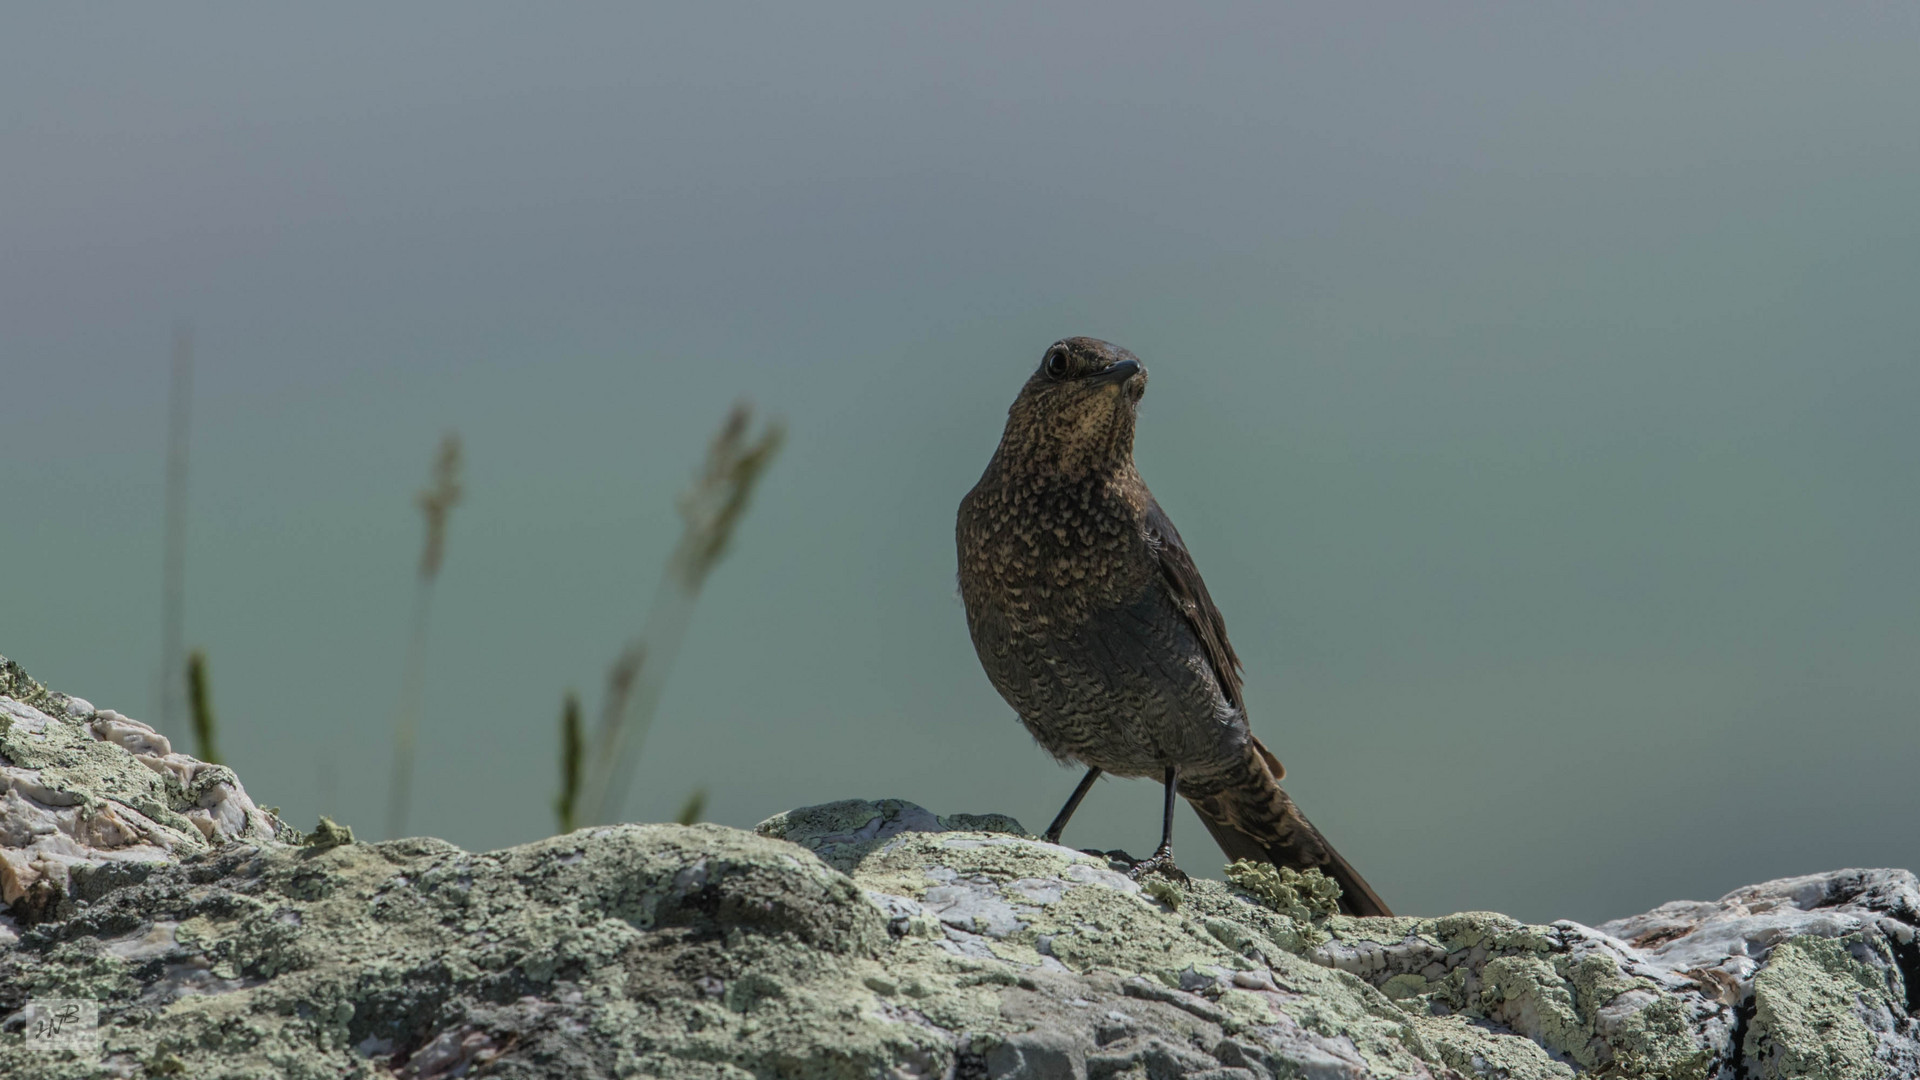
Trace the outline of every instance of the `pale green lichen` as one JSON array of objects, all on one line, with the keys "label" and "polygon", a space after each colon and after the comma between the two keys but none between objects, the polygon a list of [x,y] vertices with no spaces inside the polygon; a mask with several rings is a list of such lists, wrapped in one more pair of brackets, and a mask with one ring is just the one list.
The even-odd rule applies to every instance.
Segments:
[{"label": "pale green lichen", "polygon": [[1660,997],[1626,1017],[1608,1036],[1618,1074],[1629,1076],[1659,1077],[1668,1080],[1706,1080],[1715,1054],[1696,1038],[1683,1005],[1672,997]]},{"label": "pale green lichen", "polygon": [[1338,902],[1341,892],[1339,884],[1313,868],[1303,871],[1244,860],[1237,860],[1225,869],[1228,881],[1272,910],[1300,922],[1309,922],[1338,914]]},{"label": "pale green lichen", "polygon": [[[180,854],[207,849],[201,831],[186,816],[214,786],[223,783],[239,786],[233,771],[221,766],[202,766],[194,770],[192,783],[184,784],[173,771],[151,768],[120,746],[97,737],[86,725],[91,713],[81,715],[68,695],[52,692],[33,680],[14,662],[0,656],[0,694],[37,709],[53,722],[37,729],[0,714],[0,760],[22,768],[39,770],[43,785],[78,800],[87,815],[102,813],[114,802],[130,808],[170,831],[167,843]],[[248,839],[271,840],[249,820],[242,833]],[[282,823],[269,815],[267,823],[276,835]]]},{"label": "pale green lichen", "polygon": [[[93,997],[117,1015],[106,1040],[109,1057],[145,1061],[176,1056],[192,1075],[335,1075],[376,1065],[350,1048],[385,1044],[408,1053],[435,1031],[469,1022],[480,1037],[499,1027],[461,1019],[496,1002],[577,995],[583,1018],[629,1014],[629,1025],[578,1039],[547,1032],[569,1076],[637,1070],[642,1075],[710,1076],[763,1074],[864,1077],[886,1062],[951,1052],[935,1031],[887,1019],[858,1004],[873,999],[862,978],[888,974],[875,960],[889,939],[878,915],[848,879],[789,846],[724,828],[629,827],[593,830],[492,855],[471,855],[432,840],[298,849],[234,848],[111,894],[57,930],[62,941],[18,954],[30,993]],[[98,947],[163,916],[178,920],[157,955],[213,983],[156,1011],[136,1009],[138,967]],[[906,967],[939,999],[934,1011],[956,1023],[992,1023],[994,990],[961,987],[978,962],[959,963],[927,944],[891,948],[920,956]],[[0,1072],[12,1078],[88,1075],[88,1070],[0,1045]],[[183,874],[246,880],[248,891],[182,892],[174,881]],[[686,978],[689,951],[708,954],[713,994]],[[656,946],[676,938],[687,945],[669,955]],[[548,1031],[528,1015],[527,1032]]]},{"label": "pale green lichen", "polygon": [[[417,1059],[427,1039],[540,1055],[567,1075],[799,1076],[833,1080],[896,1071],[940,1076],[1019,1036],[1036,1017],[1072,1012],[1061,995],[1109,993],[1132,1014],[1154,1006],[1156,1029],[1209,1047],[1289,1029],[1358,1052],[1371,1076],[1453,1071],[1521,1080],[1565,1080],[1583,1069],[1621,1077],[1696,1076],[1655,1038],[1651,1055],[1615,1037],[1610,1063],[1594,1051],[1594,1012],[1646,985],[1591,957],[1575,964],[1553,949],[1547,931],[1488,916],[1412,921],[1420,940],[1468,953],[1491,949],[1476,983],[1447,977],[1476,1004],[1460,1016],[1428,1015],[1440,992],[1423,978],[1393,977],[1383,987],[1316,962],[1291,916],[1250,904],[1219,882],[1194,881],[1172,913],[1094,858],[1003,834],[903,832],[887,838],[844,875],[787,843],[708,825],[603,827],[483,856],[427,840],[301,848],[234,848],[109,894],[59,930],[60,941],[22,953],[30,994],[75,993],[120,1010],[108,1036],[108,1062],[180,1062],[189,1075],[367,1075]],[[991,955],[957,955],[947,928],[890,928],[871,891],[934,902],[960,885],[1012,912],[1019,924],[976,939]],[[172,919],[165,964],[188,964],[216,983],[149,1016],[127,1010],[146,990],[137,968],[99,946],[153,933],[140,919]],[[91,1074],[72,1060],[28,1057],[0,1046],[0,1071],[30,1079]],[[244,892],[181,893],[180,877],[247,882]],[[1331,920],[1347,941],[1383,936],[1372,920]],[[1043,968],[1056,960],[1083,980],[1058,990]],[[1652,1006],[1642,1011],[1649,1032],[1679,1017]],[[1492,1018],[1543,1043],[1477,1022]]]},{"label": "pale green lichen", "polygon": [[1275,982],[1301,996],[1280,1006],[1302,1027],[1332,1039],[1349,1039],[1375,1070],[1395,1077],[1412,1071],[1420,1060],[1432,1061],[1432,1054],[1424,1045],[1414,1018],[1364,981],[1348,973],[1324,968],[1302,959],[1283,961],[1273,969]]},{"label": "pale green lichen", "polygon": [[47,786],[80,797],[87,805],[102,805],[108,798],[130,806],[160,824],[180,833],[190,848],[200,833],[182,814],[194,806],[194,798],[172,773],[160,774],[147,767],[121,748],[101,741],[82,730],[78,724],[49,716],[54,722],[35,732],[18,723],[0,724],[0,758],[22,768],[39,769]]},{"label": "pale green lichen", "polygon": [[1143,893],[1167,906],[1169,910],[1178,911],[1184,900],[1184,891],[1179,884],[1162,876],[1150,875],[1141,884]]},{"label": "pale green lichen", "polygon": [[1905,1009],[1890,994],[1885,979],[1853,956],[1850,949],[1863,945],[1858,934],[1839,939],[1801,938],[1778,944],[1754,980],[1754,1013],[1742,1048],[1756,1075],[1774,1078],[1804,1078],[1808,1080],[1875,1080],[1888,1075],[1888,1066],[1877,1058],[1874,1034],[1859,1017],[1857,1004],[1865,998],[1875,1010],[1891,1008],[1896,1016]]},{"label": "pale green lichen", "polygon": [[[778,815],[751,834],[716,826],[604,826],[485,855],[426,839],[360,845],[324,818],[309,847],[234,844],[175,865],[76,869],[72,907],[0,952],[0,974],[30,996],[78,996],[102,1003],[104,1055],[77,1059],[0,1040],[0,1075],[23,1080],[114,1075],[345,1077],[475,1074],[720,1078],[984,1075],[1047,1060],[1059,1075],[1306,1075],[1338,1058],[1340,1075],[1694,1080],[1712,1056],[1696,1039],[1682,998],[1633,973],[1582,928],[1530,926],[1493,913],[1375,920],[1337,916],[1335,884],[1319,875],[1241,865],[1233,883],[1132,881],[1101,860],[1031,839],[1003,815],[934,815],[907,802],[852,800]],[[1748,1047],[1767,1076],[1873,1076],[1874,1044],[1854,1005],[1898,997],[1847,941],[1786,941],[1761,971]],[[1175,1067],[1172,1048],[1200,1048]]]},{"label": "pale green lichen", "polygon": [[[1223,985],[1217,987],[1219,1022],[1230,1030],[1271,1022],[1276,1009],[1300,1026],[1331,1039],[1350,1041],[1382,1076],[1414,1072],[1422,1058],[1406,1041],[1418,1038],[1410,1017],[1363,980],[1317,965],[1302,955],[1311,944],[1301,941],[1295,920],[1242,901],[1218,881],[1193,880],[1181,891],[1182,907],[1171,914],[1149,901],[1152,876],[1136,888],[1098,861],[1054,846],[994,836],[901,833],[852,867],[857,883],[897,895],[925,896],[932,883],[926,873],[935,866],[968,880],[1000,883],[1000,896],[1018,901],[1021,881],[1081,877],[1087,882],[1063,889],[1057,899],[1020,910],[1025,925],[1008,935],[1005,942],[1037,945],[1041,954],[1089,976],[1104,972],[1144,978],[1170,990],[1182,986],[1181,973],[1198,970],[1236,971],[1267,965],[1287,1000],[1285,1005]],[[1308,895],[1324,895],[1308,884]]]},{"label": "pale green lichen", "polygon": [[[1333,927],[1349,940],[1398,941],[1421,931],[1467,952],[1477,947],[1508,949],[1529,958],[1550,948],[1544,931],[1497,915],[1426,921],[1337,918],[1337,885],[1321,876],[1258,866],[1239,866],[1236,886],[1265,903],[1253,907],[1218,882],[1196,881],[1180,892],[1181,906],[1172,915],[1152,903],[1155,878],[1131,887],[1096,860],[1007,837],[905,831],[878,838],[899,820],[898,808],[852,801],[776,818],[761,830],[812,839],[838,854],[860,885],[894,895],[926,900],[934,889],[968,882],[1013,908],[1021,923],[990,944],[991,953],[1011,963],[1032,965],[1044,956],[1090,976],[1106,971],[1145,978],[1162,987],[1177,988],[1191,972],[1266,968],[1289,996],[1284,1006],[1223,984],[1216,997],[1223,1025],[1250,1025],[1277,1010],[1307,1030],[1353,1042],[1370,1064],[1386,1072],[1410,1071],[1416,1061],[1441,1062],[1419,1033],[1426,1002],[1412,1015],[1362,979],[1322,967],[1307,958]],[[1534,1063],[1539,1076],[1569,1075],[1569,1069],[1528,1040],[1475,1027],[1461,1033],[1447,1027],[1453,1046],[1477,1040],[1487,1060]],[[1085,880],[1044,904],[1024,903],[1019,881],[1068,878],[1077,872]],[[1567,1042],[1592,1038],[1569,1008],[1556,1016]],[[1561,983],[1549,964],[1542,975],[1569,1003],[1576,990]],[[1415,977],[1394,989],[1430,993],[1425,980]],[[866,846],[854,853],[848,839]]]},{"label": "pale green lichen", "polygon": [[36,681],[16,662],[0,655],[0,696],[9,697],[30,706],[51,712],[52,696],[46,687]]},{"label": "pale green lichen", "polygon": [[[1580,1024],[1565,1046],[1549,1043],[1583,1064],[1608,1067],[1620,1075],[1658,1077],[1662,1080],[1706,1080],[1713,1054],[1697,1042],[1682,1006],[1649,979],[1628,975],[1606,956],[1590,955],[1576,962],[1556,955],[1553,968],[1571,992]],[[1647,1002],[1637,1009],[1625,1010],[1614,1008],[1626,995],[1637,995]],[[1602,1040],[1597,1019],[1609,1008],[1616,1014]]]},{"label": "pale green lichen", "polygon": [[1500,1017],[1512,1030],[1569,1055],[1581,1064],[1590,1067],[1597,1064],[1588,1045],[1590,1034],[1575,1006],[1572,990],[1549,961],[1534,955],[1499,956],[1487,962],[1481,972],[1481,986],[1475,1014]]},{"label": "pale green lichen", "polygon": [[1517,952],[1526,951],[1545,953],[1553,948],[1547,928],[1526,924],[1503,914],[1492,912],[1465,912],[1422,921],[1417,924],[1417,932],[1428,935],[1451,950],[1483,948],[1491,952]]},{"label": "pale green lichen", "polygon": [[[1511,1050],[1524,1060],[1501,1065],[1519,1075],[1558,1075],[1567,1067],[1602,1071],[1612,1076],[1689,1080],[1706,1077],[1715,1055],[1698,1040],[1684,1008],[1649,979],[1628,974],[1611,955],[1591,951],[1575,959],[1565,944],[1555,944],[1553,928],[1529,926],[1495,913],[1466,913],[1435,919],[1335,919],[1330,924],[1334,940],[1351,948],[1404,947],[1423,971],[1380,970],[1372,979],[1385,995],[1410,1011],[1437,1019],[1455,1015],[1491,1021],[1524,1036],[1545,1055],[1535,1062],[1530,1050]],[[1446,957],[1444,974],[1429,978],[1427,973],[1438,957]]]},{"label": "pale green lichen", "polygon": [[1541,1046],[1525,1038],[1492,1036],[1486,1029],[1470,1023],[1465,1016],[1419,1017],[1414,1025],[1438,1063],[1472,1077],[1498,1077],[1502,1080],[1572,1080],[1577,1074],[1569,1064],[1553,1059]]},{"label": "pale green lichen", "polygon": [[330,818],[322,815],[313,831],[303,836],[298,842],[304,846],[326,848],[355,843],[352,827],[339,825]]}]

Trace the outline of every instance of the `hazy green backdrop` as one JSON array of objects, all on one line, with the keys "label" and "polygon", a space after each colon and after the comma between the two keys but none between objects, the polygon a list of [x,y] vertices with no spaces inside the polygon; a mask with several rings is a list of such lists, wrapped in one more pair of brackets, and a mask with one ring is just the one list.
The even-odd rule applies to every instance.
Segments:
[{"label": "hazy green backdrop", "polygon": [[[785,416],[792,434],[697,615],[627,809],[657,821],[706,783],[712,819],[739,826],[811,801],[879,795],[1045,823],[1075,780],[1033,746],[976,666],[955,592],[952,511],[993,450],[1006,405],[1049,341],[1082,332],[1128,344],[1151,368],[1137,459],[1199,559],[1245,659],[1254,726],[1291,768],[1296,798],[1397,907],[1600,919],[1765,878],[1847,865],[1920,865],[1920,570],[1920,362],[1920,14],[1902,5],[885,5],[9,7],[0,45],[0,650],[52,685],[141,717],[156,716],[167,337],[176,318],[198,327],[185,638],[208,649],[225,751],[256,797],[307,824],[321,811],[378,834],[421,521],[410,501],[443,429],[466,437],[468,498],[454,515],[430,652],[415,828],[478,848],[550,833],[560,696],[574,686],[595,706],[607,664],[639,620],[677,526],[671,507],[711,430],[737,395]],[[1150,849],[1159,794],[1124,781],[1095,791],[1069,841]],[[1183,863],[1217,872],[1216,851],[1186,816]]]}]

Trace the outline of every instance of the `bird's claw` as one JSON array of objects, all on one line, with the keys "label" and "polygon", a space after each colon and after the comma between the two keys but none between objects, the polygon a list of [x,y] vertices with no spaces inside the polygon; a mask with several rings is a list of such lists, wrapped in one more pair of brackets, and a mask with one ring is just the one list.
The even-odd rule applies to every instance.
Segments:
[{"label": "bird's claw", "polygon": [[1144,860],[1134,861],[1127,872],[1130,879],[1138,881],[1147,875],[1156,873],[1182,884],[1190,884],[1190,876],[1175,865],[1170,851],[1162,850]]},{"label": "bird's claw", "polygon": [[1190,877],[1175,865],[1170,851],[1159,850],[1146,859],[1136,859],[1124,850],[1116,849],[1102,851],[1097,849],[1080,849],[1083,854],[1103,859],[1124,869],[1130,879],[1137,881],[1150,874],[1158,874],[1183,884],[1191,883]]}]

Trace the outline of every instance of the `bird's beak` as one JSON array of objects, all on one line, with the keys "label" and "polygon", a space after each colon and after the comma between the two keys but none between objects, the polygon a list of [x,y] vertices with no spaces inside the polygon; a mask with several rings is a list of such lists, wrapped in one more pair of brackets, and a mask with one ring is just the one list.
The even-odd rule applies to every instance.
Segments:
[{"label": "bird's beak", "polygon": [[1090,377],[1090,381],[1100,383],[1124,383],[1134,375],[1142,373],[1144,369],[1137,361],[1129,359],[1117,362],[1101,372]]}]

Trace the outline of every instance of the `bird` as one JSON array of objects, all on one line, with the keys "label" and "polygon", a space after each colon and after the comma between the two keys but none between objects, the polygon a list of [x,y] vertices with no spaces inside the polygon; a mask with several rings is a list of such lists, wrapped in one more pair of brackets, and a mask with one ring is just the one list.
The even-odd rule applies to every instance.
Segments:
[{"label": "bird", "polygon": [[1304,816],[1280,784],[1285,768],[1251,731],[1243,699],[1243,665],[1228,638],[1225,622],[1184,541],[1133,463],[1136,422],[1148,375],[1140,359],[1125,348],[1091,337],[1070,337],[1051,344],[1013,402],[998,446],[984,472],[960,504],[956,525],[960,590],[972,642],[987,676],[1037,742],[1063,764],[1084,765],[1086,773],[1042,838],[1055,844],[1092,785],[1102,775],[1159,779],[1166,789],[1160,845],[1149,858],[1128,861],[1134,878],[1156,872],[1184,879],[1171,854],[1176,793],[1189,801],[1227,857],[1322,872],[1341,886],[1340,911],[1353,915],[1391,915],[1377,893]]}]

